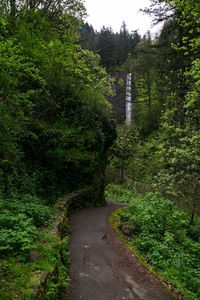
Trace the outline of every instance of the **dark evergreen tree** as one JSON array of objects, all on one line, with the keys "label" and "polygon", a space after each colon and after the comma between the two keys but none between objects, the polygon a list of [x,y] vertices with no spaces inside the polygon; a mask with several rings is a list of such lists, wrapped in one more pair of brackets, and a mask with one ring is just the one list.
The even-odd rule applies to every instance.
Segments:
[{"label": "dark evergreen tree", "polygon": [[94,51],[95,51],[96,39],[96,34],[92,26],[87,23],[86,23],[82,25],[80,31],[80,43],[83,48],[88,49]]},{"label": "dark evergreen tree", "polygon": [[107,68],[108,69],[115,65],[115,50],[116,52],[115,45],[115,36],[113,32],[111,27],[109,28],[103,27],[99,33],[97,33],[97,41],[95,47],[96,45],[96,52],[100,55],[101,59],[101,64]]}]

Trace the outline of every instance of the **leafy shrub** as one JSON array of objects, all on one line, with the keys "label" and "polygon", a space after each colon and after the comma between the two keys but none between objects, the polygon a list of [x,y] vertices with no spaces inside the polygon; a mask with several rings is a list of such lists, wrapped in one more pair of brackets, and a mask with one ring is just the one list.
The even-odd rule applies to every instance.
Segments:
[{"label": "leafy shrub", "polygon": [[33,247],[33,243],[36,238],[37,234],[36,227],[46,226],[50,219],[50,208],[41,203],[41,200],[37,197],[29,195],[23,195],[20,199],[19,195],[13,195],[13,197],[8,199],[0,198],[0,208],[1,212],[0,217],[0,255],[17,256],[21,260],[27,260],[30,251]]},{"label": "leafy shrub", "polygon": [[16,214],[22,214],[26,216],[27,218],[31,219],[31,222],[37,227],[45,226],[49,224],[48,223],[51,217],[50,215],[50,211],[49,207],[43,204],[41,199],[35,196],[29,195],[22,195],[21,197],[18,195],[13,195],[13,197],[8,199],[0,199],[0,209],[6,209]]},{"label": "leafy shrub", "polygon": [[124,190],[122,186],[113,184],[109,184],[108,186],[107,184],[105,191],[105,195],[107,199],[123,203],[127,203],[131,201],[131,198],[132,200],[134,196],[134,192],[130,190],[125,189]]},{"label": "leafy shrub", "polygon": [[[159,193],[148,193],[144,195],[138,195],[131,199],[131,205],[119,212],[121,222],[120,229],[124,234],[128,235],[130,245],[139,252],[142,257],[149,263],[154,270],[163,276],[167,280],[176,285],[181,292],[185,295],[187,299],[196,299],[200,293],[200,235],[197,229],[200,219],[196,216],[194,225],[190,226],[190,217],[189,213],[177,209],[172,201],[166,199]],[[122,199],[126,194],[126,189],[123,194]]]},{"label": "leafy shrub", "polygon": [[39,227],[47,225],[49,220],[50,220],[50,211],[49,207],[45,206],[44,204],[40,203],[41,201],[39,198],[28,195],[24,195],[22,198],[22,201],[20,209],[19,209],[22,213],[26,214],[27,217],[32,218],[33,224],[37,227]]},{"label": "leafy shrub", "polygon": [[29,252],[33,247],[33,242],[36,237],[36,228],[32,223],[31,219],[28,219],[26,215],[22,214],[15,214],[7,210],[5,210],[1,213],[0,218],[0,254],[8,255],[11,254],[15,256],[18,256],[20,260],[27,260]]}]

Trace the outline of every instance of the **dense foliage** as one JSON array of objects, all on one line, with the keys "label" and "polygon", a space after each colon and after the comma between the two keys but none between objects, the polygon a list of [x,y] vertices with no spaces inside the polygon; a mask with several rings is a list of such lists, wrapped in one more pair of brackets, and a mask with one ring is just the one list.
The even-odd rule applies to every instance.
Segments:
[{"label": "dense foliage", "polygon": [[38,234],[36,229],[42,226],[48,226],[50,219],[50,212],[48,207],[43,204],[41,204],[41,200],[33,196],[28,195],[24,195],[21,199],[14,199],[14,197],[9,198],[4,201],[1,200],[0,205],[1,212],[0,221],[0,253],[4,255],[4,256],[11,255],[17,256],[20,261],[25,261],[28,259],[30,250],[34,248],[33,242],[36,240]]},{"label": "dense foliage", "polygon": [[[5,299],[11,299],[10,293],[13,289],[17,294],[26,288],[31,272],[39,269],[49,270],[58,255],[58,249],[47,250],[48,243],[42,233],[51,222],[53,212],[51,207],[59,196],[87,185],[95,185],[97,190],[104,188],[104,175],[107,151],[115,137],[115,124],[110,118],[111,107],[106,98],[113,95],[112,80],[104,68],[100,66],[100,56],[80,47],[79,40],[79,30],[86,12],[82,2],[77,0],[61,1],[39,1],[11,1],[0,1],[0,153],[0,282],[1,296]],[[31,264],[31,256],[34,251],[42,253],[36,261]],[[27,272],[26,262],[29,267]]]},{"label": "dense foliage", "polygon": [[119,131],[119,137],[114,145],[110,155],[112,168],[121,172],[120,182],[129,179],[134,187],[140,185],[145,189],[153,190],[156,186],[163,194],[190,210],[192,224],[194,215],[200,211],[200,187],[199,142],[200,138],[199,97],[199,59],[200,55],[199,42],[199,25],[200,20],[199,5],[194,1],[152,1],[152,5],[146,12],[155,14],[155,21],[165,20],[160,35],[153,39],[148,33],[135,48],[135,56],[129,57],[129,69],[133,74],[132,125],[128,128]]},{"label": "dense foliage", "polygon": [[106,197],[110,199],[121,202],[127,202],[131,203],[128,207],[118,212],[120,219],[120,229],[127,238],[128,243],[143,259],[149,265],[165,280],[173,284],[176,289],[187,299],[198,299],[200,291],[199,287],[200,265],[200,229],[199,231],[200,218],[196,217],[193,225],[190,224],[190,215],[182,210],[178,210],[172,201],[166,199],[159,193],[148,193],[144,195],[140,195],[115,185],[109,185],[106,190]]},{"label": "dense foliage", "polygon": [[[67,284],[68,278],[66,271],[69,263],[69,254],[67,250],[68,237],[64,237],[61,254],[55,236],[48,237],[47,227],[52,224],[54,210],[52,206],[60,195],[88,185],[95,185],[97,190],[104,188],[104,175],[107,150],[115,137],[115,125],[110,118],[111,107],[106,98],[113,95],[112,80],[104,68],[100,66],[100,56],[80,47],[79,40],[79,30],[86,12],[82,1],[77,0],[61,1],[56,0],[16,1],[0,1],[0,145],[0,287],[2,299],[12,299],[14,294],[21,299],[25,299],[30,285],[30,278],[40,270],[49,271],[56,266],[55,282],[47,281],[46,299],[57,299],[60,288]],[[57,266],[57,259],[62,255],[62,263]]]},{"label": "dense foliage", "polygon": [[[153,39],[149,32],[142,38],[137,31],[129,32],[124,22],[119,33],[114,33],[112,29],[103,27],[100,32],[95,32],[91,26],[82,22],[86,13],[82,0],[8,1],[0,0],[0,186],[0,257],[4,260],[0,268],[0,273],[5,274],[6,260],[14,256],[16,260],[27,262],[34,243],[38,236],[38,229],[48,225],[50,221],[50,207],[59,195],[90,184],[103,187],[106,154],[115,137],[115,124],[110,120],[111,106],[106,99],[113,95],[113,81],[104,67],[113,75],[118,72],[132,73],[132,125],[127,128],[121,128],[118,132],[118,138],[110,150],[109,161],[114,180],[141,191],[159,190],[164,197],[157,193],[138,197],[131,208],[120,215],[126,230],[130,230],[134,238],[135,247],[146,257],[154,268],[171,281],[190,299],[195,299],[199,286],[199,242],[198,217],[200,209],[200,109],[199,104],[200,82],[200,4],[195,0],[151,0],[151,6],[145,11],[155,16],[155,22],[164,22],[160,34]],[[117,196],[121,195],[123,200],[132,199],[132,192],[113,187]],[[176,209],[174,203],[179,206],[180,210]],[[171,258],[176,252],[175,261]],[[121,77],[119,85],[124,83]]]},{"label": "dense foliage", "polygon": [[200,239],[199,224],[200,202],[200,109],[199,105],[200,81],[200,45],[199,41],[200,5],[198,1],[175,0],[151,0],[151,6],[145,12],[154,15],[155,23],[162,21],[163,27],[159,35],[153,38],[149,33],[141,39],[134,49],[134,53],[130,53],[127,60],[128,67],[127,72],[132,72],[133,76],[132,97],[132,124],[128,127],[118,129],[118,138],[110,150],[109,182],[120,183],[140,193],[152,192],[142,196],[123,189],[117,186],[113,186],[106,193],[108,198],[125,202],[130,201],[132,206],[120,213],[121,223],[121,230],[128,235],[130,244],[136,249],[151,266],[169,282],[173,283],[185,299],[199,299],[200,292],[199,287],[200,266],[199,255]]}]

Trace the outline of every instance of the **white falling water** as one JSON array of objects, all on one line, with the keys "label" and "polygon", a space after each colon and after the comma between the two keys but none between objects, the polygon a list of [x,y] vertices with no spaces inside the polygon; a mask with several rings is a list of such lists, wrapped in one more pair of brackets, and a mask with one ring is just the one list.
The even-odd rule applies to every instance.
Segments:
[{"label": "white falling water", "polygon": [[127,73],[126,88],[126,97],[125,101],[126,105],[126,124],[129,125],[130,125],[131,121],[131,107],[132,109],[131,104],[131,81],[132,75],[130,72],[128,75]]}]

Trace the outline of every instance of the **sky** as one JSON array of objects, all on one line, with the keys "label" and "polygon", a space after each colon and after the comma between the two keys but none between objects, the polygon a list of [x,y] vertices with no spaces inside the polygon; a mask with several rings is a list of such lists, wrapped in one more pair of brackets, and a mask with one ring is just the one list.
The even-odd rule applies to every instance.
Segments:
[{"label": "sky", "polygon": [[138,11],[142,8],[149,7],[150,3],[150,0],[84,0],[84,3],[87,10],[88,16],[86,20],[88,23],[92,25],[94,29],[99,31],[103,26],[107,27],[111,26],[114,32],[119,32],[122,22],[125,21],[127,26],[127,28],[130,32],[136,30],[143,36],[149,29],[153,35],[160,29],[161,26],[151,27],[152,22],[150,17]]}]

